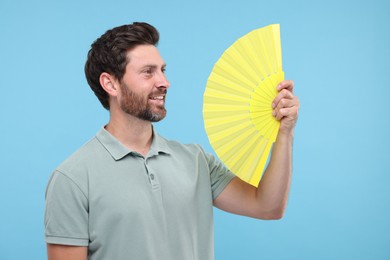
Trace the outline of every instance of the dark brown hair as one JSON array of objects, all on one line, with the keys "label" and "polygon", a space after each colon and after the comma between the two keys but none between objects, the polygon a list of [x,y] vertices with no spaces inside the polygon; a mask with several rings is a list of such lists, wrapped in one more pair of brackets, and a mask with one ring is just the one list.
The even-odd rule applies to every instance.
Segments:
[{"label": "dark brown hair", "polygon": [[119,26],[107,31],[91,45],[85,66],[85,74],[89,85],[105,109],[109,110],[110,106],[108,93],[101,87],[99,80],[101,73],[105,72],[114,76],[117,80],[121,81],[125,73],[126,66],[129,61],[127,58],[127,52],[137,46],[145,44],[157,45],[159,38],[158,30],[149,24],[141,22],[135,22],[132,24]]}]

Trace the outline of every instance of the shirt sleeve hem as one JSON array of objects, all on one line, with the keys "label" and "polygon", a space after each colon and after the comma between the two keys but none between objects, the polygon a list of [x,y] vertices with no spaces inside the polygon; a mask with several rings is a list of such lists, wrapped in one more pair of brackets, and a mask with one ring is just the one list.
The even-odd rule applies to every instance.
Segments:
[{"label": "shirt sleeve hem", "polygon": [[214,191],[212,194],[213,196],[213,200],[215,200],[226,187],[235,176],[233,173],[230,173],[229,175],[228,173],[222,181],[221,180],[218,186]]},{"label": "shirt sleeve hem", "polygon": [[89,244],[89,240],[87,239],[77,238],[63,237],[49,236],[45,236],[45,239],[46,243],[51,244],[72,245],[70,246],[88,246]]}]

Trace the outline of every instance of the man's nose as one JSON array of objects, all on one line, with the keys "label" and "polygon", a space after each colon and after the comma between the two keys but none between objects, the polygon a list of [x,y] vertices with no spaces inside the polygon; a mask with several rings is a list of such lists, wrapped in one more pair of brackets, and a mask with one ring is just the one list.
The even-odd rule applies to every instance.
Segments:
[{"label": "man's nose", "polygon": [[170,83],[167,78],[165,74],[162,72],[160,72],[158,76],[157,87],[160,88],[168,88],[170,87]]}]

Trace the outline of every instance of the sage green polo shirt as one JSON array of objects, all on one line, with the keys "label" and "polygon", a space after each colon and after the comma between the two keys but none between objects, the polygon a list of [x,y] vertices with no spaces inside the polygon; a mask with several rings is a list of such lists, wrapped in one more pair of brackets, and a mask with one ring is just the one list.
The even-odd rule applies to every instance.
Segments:
[{"label": "sage green polo shirt", "polygon": [[46,193],[45,226],[45,239],[47,243],[82,246],[89,246],[89,260],[124,260],[128,259],[141,260],[209,260],[213,259],[213,201],[232,179],[234,175],[212,156],[205,153],[199,145],[186,145],[164,139],[155,132],[151,148],[146,157],[125,147],[103,128],[96,136],[72,155],[55,170],[49,182]]}]

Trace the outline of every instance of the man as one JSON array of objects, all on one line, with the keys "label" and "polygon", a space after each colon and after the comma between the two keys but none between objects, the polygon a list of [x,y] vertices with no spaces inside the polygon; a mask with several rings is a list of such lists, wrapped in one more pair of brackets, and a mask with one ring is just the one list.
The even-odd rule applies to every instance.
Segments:
[{"label": "man", "polygon": [[197,145],[185,145],[165,139],[157,134],[151,123],[165,118],[166,112],[164,105],[169,83],[164,73],[166,66],[156,47],[160,35],[155,28],[145,23],[134,23],[109,30],[92,44],[85,67],[88,83],[104,107],[109,110],[110,119],[107,125],[101,129],[95,137],[72,155],[55,170],[47,187],[45,219],[45,237],[49,260],[144,259],[182,260],[191,259],[207,260],[213,258],[213,238],[212,209],[213,205],[225,211],[261,219],[280,219],[285,209],[291,180],[293,131],[297,118],[299,101],[293,94],[293,82],[284,80],[277,87],[279,93],[273,102],[274,116],[282,122],[270,161],[258,188],[253,187],[236,177],[211,155],[207,154]]}]

